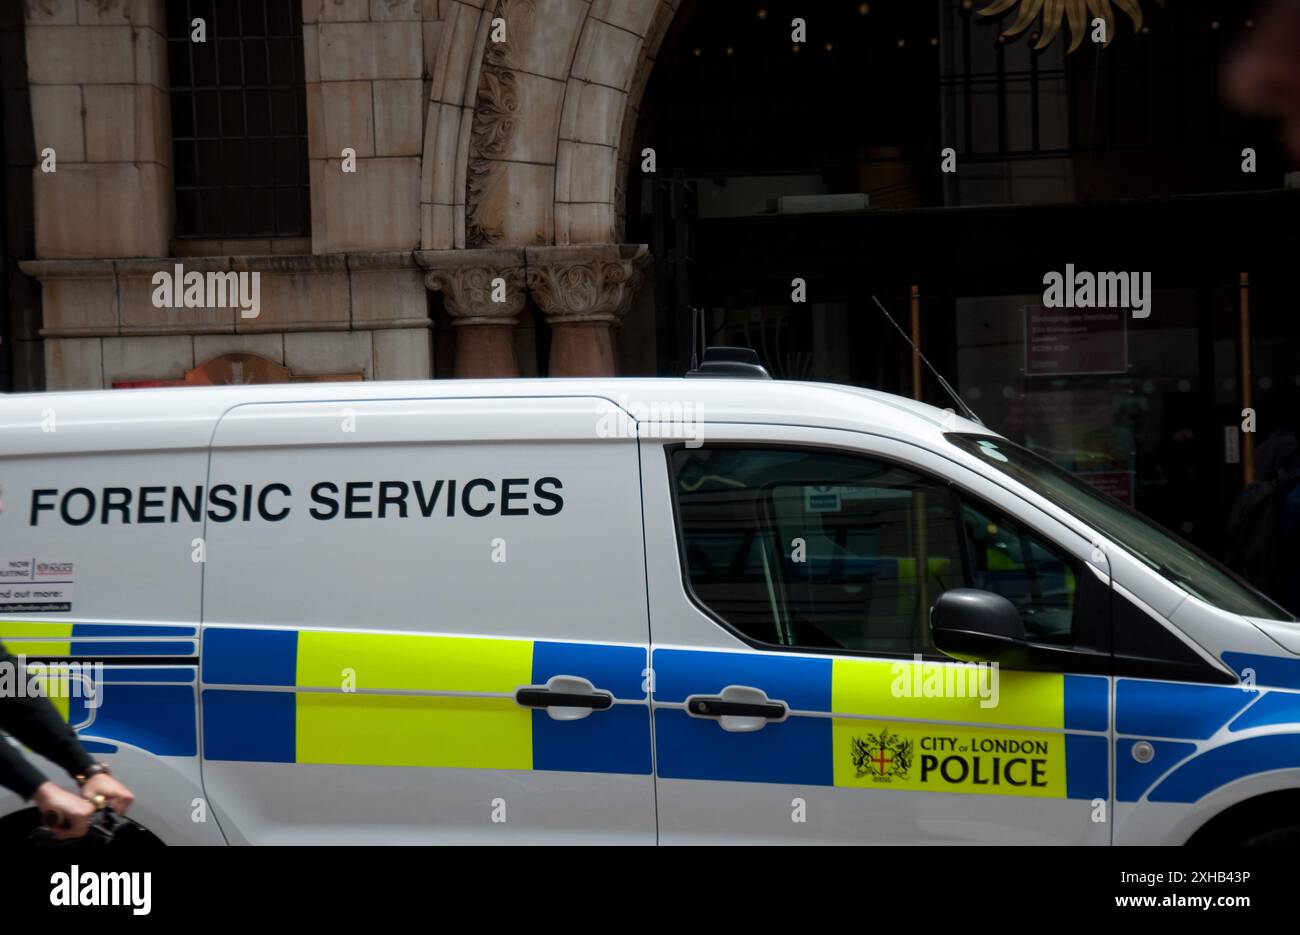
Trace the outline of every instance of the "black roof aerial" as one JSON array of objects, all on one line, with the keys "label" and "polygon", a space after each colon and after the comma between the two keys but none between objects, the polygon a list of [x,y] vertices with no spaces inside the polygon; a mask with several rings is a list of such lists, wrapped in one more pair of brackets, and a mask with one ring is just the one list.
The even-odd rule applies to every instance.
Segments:
[{"label": "black roof aerial", "polygon": [[685,377],[698,377],[744,379],[771,379],[770,375],[760,363],[757,353],[750,348],[716,346],[705,348],[702,361],[696,368],[686,372]]}]

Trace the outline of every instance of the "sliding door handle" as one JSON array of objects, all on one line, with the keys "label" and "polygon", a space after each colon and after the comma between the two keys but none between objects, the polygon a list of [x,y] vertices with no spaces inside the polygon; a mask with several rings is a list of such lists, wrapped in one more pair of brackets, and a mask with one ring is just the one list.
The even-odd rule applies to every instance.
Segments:
[{"label": "sliding door handle", "polygon": [[544,710],[553,720],[575,720],[587,717],[594,711],[605,710],[612,707],[614,699],[609,692],[599,691],[587,680],[579,677],[560,675],[550,678],[545,686],[527,686],[519,688],[515,694],[516,703],[524,707]]},{"label": "sliding door handle", "polygon": [[516,694],[516,700],[521,706],[534,708],[567,707],[583,707],[595,710],[603,710],[612,706],[612,696],[606,693],[584,694],[559,692],[544,688],[520,688]]}]

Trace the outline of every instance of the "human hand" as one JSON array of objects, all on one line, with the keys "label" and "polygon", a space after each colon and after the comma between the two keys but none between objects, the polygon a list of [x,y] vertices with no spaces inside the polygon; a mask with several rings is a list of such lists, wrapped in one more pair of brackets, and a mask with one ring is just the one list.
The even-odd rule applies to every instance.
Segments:
[{"label": "human hand", "polygon": [[50,781],[46,781],[37,789],[32,798],[41,815],[43,824],[48,814],[53,813],[58,819],[54,825],[45,825],[58,839],[81,838],[89,832],[89,821],[95,811],[94,805],[83,797],[62,788]]},{"label": "human hand", "polygon": [[82,788],[82,795],[87,799],[91,799],[98,795],[103,796],[109,806],[119,815],[125,815],[134,801],[134,795],[126,786],[107,773],[99,773],[88,779]]}]

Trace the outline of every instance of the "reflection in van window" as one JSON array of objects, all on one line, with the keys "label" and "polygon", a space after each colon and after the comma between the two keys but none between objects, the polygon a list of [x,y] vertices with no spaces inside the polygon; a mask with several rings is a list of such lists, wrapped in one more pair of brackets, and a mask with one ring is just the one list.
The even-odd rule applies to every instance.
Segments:
[{"label": "reflection in van window", "polygon": [[1076,588],[1075,562],[1060,551],[1009,519],[967,503],[962,506],[962,517],[971,565],[971,587],[1003,595],[1017,608],[1024,623],[1026,637],[1032,641],[1065,645],[1072,643]]},{"label": "reflection in van window", "polygon": [[957,447],[972,454],[1067,511],[1114,542],[1186,592],[1222,610],[1263,619],[1292,620],[1292,616],[1209,557],[1166,530],[1036,454],[1005,439],[992,436],[950,434],[945,437]]},{"label": "reflection in van window", "polygon": [[675,449],[672,464],[687,576],[696,599],[750,639],[774,645],[835,648],[884,653],[933,652],[927,613],[938,593],[963,584],[959,526],[947,488],[899,467],[827,452],[769,449]]}]

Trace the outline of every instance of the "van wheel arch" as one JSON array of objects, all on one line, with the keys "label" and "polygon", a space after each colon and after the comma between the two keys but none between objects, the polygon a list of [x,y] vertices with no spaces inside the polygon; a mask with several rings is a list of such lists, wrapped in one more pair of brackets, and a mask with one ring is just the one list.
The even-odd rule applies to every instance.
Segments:
[{"label": "van wheel arch", "polygon": [[1235,846],[1300,845],[1300,790],[1282,790],[1259,795],[1236,804],[1213,817],[1192,835],[1186,843],[1190,846]]}]

